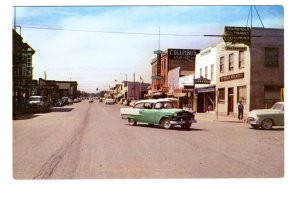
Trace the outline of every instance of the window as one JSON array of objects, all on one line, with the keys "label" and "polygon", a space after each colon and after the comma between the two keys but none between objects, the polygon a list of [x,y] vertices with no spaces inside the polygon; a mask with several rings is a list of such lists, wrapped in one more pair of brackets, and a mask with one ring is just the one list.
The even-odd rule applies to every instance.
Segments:
[{"label": "window", "polygon": [[206,65],[205,70],[205,77],[207,80],[208,76],[208,67]]},{"label": "window", "polygon": [[220,57],[220,72],[224,72],[224,56],[222,57]]},{"label": "window", "polygon": [[144,103],[139,103],[135,105],[134,108],[143,108],[144,107]]},{"label": "window", "polygon": [[152,103],[146,102],[144,105],[144,109],[152,109]]},{"label": "window", "polygon": [[265,66],[268,67],[278,67],[278,48],[265,48]]},{"label": "window", "polygon": [[237,89],[237,96],[238,94],[237,99],[238,102],[242,101],[245,105],[247,103],[247,99],[246,86],[238,86]]},{"label": "window", "polygon": [[233,54],[229,54],[229,71],[232,71],[234,68],[233,63],[234,65],[234,54],[232,53]]},{"label": "window", "polygon": [[157,109],[161,109],[163,107],[162,103],[158,102],[159,103],[156,103],[154,108]]},{"label": "window", "polygon": [[239,54],[239,68],[244,68],[244,51],[240,51]]},{"label": "window", "polygon": [[211,80],[214,81],[214,64],[212,64],[211,67]]},{"label": "window", "polygon": [[220,103],[224,103],[225,101],[225,88],[219,88],[218,91],[218,102]]},{"label": "window", "polygon": [[204,76],[202,74],[202,68],[200,68],[200,77]]}]

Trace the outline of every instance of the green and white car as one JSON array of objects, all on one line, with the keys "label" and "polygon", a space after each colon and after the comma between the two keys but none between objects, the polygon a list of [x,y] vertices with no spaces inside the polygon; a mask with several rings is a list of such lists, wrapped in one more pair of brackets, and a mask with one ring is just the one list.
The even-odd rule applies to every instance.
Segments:
[{"label": "green and white car", "polygon": [[273,126],[284,126],[284,103],[282,102],[277,102],[269,109],[262,109],[254,110],[249,113],[248,114],[247,119],[247,123],[251,125],[252,127],[256,129],[260,128],[265,129],[267,130],[272,129]]},{"label": "green and white car", "polygon": [[136,102],[133,107],[129,108],[120,108],[120,112],[122,119],[127,119],[130,125],[136,125],[138,122],[147,123],[150,125],[160,125],[167,129],[173,128],[171,127],[175,125],[180,125],[184,129],[189,129],[192,123],[197,123],[192,112],[186,111],[182,109],[178,109],[174,108],[172,101],[164,99],[151,99],[147,100],[141,100]]}]

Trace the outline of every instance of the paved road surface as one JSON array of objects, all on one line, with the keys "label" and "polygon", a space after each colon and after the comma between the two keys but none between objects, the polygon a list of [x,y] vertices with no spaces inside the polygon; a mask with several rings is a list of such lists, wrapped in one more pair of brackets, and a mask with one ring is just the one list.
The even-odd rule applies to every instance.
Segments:
[{"label": "paved road surface", "polygon": [[141,124],[133,127],[128,125],[126,121],[121,119],[119,115],[119,105],[107,105],[97,102],[91,103],[84,102],[61,108],[53,108],[51,113],[41,113],[30,115],[19,116],[17,120],[13,120],[13,175],[15,179],[90,179],[123,178],[224,178],[247,177],[282,177],[284,173],[284,130],[280,128],[270,131],[255,130],[242,123],[230,122],[215,122],[199,118],[197,124],[193,124],[189,131],[179,129],[167,130],[157,127],[151,127]]}]

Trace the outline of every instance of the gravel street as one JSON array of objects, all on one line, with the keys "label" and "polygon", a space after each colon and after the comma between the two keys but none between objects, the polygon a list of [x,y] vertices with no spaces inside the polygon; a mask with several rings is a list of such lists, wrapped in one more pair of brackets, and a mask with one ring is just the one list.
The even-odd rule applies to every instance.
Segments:
[{"label": "gravel street", "polygon": [[39,113],[31,115],[20,115],[13,122],[13,174],[15,179],[98,179],[163,178],[252,178],[284,177],[284,128],[276,128],[270,131],[254,130],[246,124],[233,121],[215,121],[205,118],[205,114],[197,114],[197,123],[192,125],[191,130],[182,130],[178,128],[167,130],[157,126],[151,127],[145,124],[139,124],[135,126],[131,126],[120,117],[119,111],[122,106],[118,105],[107,105],[97,102],[91,103],[83,102],[60,108],[54,108],[48,113]]}]

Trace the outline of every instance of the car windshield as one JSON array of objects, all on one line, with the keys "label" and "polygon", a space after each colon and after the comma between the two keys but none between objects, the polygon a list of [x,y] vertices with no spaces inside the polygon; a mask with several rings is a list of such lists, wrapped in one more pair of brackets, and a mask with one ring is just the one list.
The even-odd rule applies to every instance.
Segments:
[{"label": "car windshield", "polygon": [[173,103],[171,102],[159,102],[155,104],[155,109],[167,109],[174,108]]},{"label": "car windshield", "polygon": [[282,110],[283,112],[284,108],[284,105],[282,104],[275,103],[272,107],[271,109],[278,110]]},{"label": "car windshield", "polygon": [[41,101],[41,97],[29,97],[29,101]]}]

